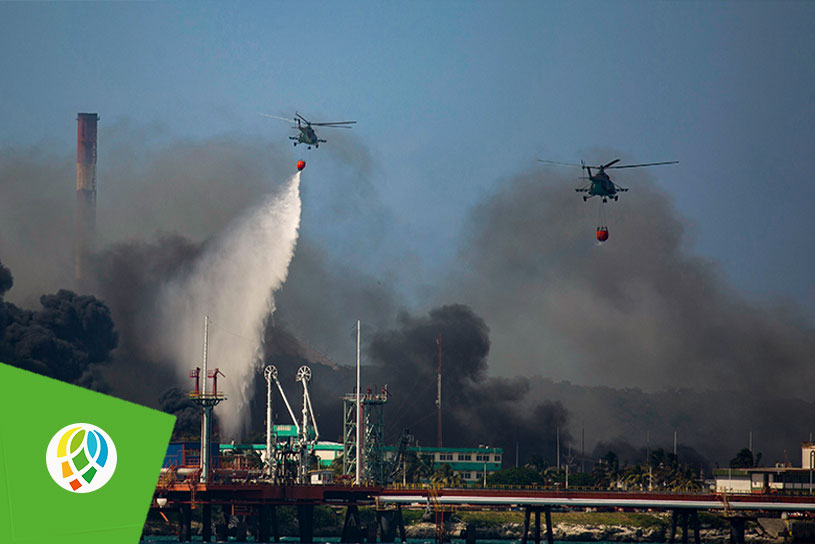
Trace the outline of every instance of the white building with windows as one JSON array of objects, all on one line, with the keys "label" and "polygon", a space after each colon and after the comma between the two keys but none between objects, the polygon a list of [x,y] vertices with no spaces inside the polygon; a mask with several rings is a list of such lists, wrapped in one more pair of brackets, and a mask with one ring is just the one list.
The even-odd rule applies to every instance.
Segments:
[{"label": "white building with windows", "polygon": [[454,473],[458,474],[466,483],[474,483],[483,482],[485,477],[501,469],[503,453],[502,448],[485,447],[477,448],[468,448],[409,447],[407,451],[432,461],[434,470],[438,469],[441,465],[446,464],[450,465]]},{"label": "white building with windows", "polygon": [[809,494],[815,492],[815,443],[805,442],[802,445],[802,467],[795,467],[779,464],[773,467],[761,467],[733,469],[729,468],[714,469],[715,491],[721,493],[768,493],[779,492],[804,493]]}]

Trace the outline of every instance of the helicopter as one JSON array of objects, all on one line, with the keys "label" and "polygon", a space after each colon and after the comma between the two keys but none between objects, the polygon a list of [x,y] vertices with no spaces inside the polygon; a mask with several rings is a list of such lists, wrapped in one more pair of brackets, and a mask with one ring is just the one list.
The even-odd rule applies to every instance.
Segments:
[{"label": "helicopter", "polygon": [[[322,143],[327,141],[319,138],[312,127],[316,126],[320,126],[336,128],[353,128],[347,125],[355,124],[357,121],[326,122],[322,123],[316,123],[308,121],[305,117],[296,112],[293,121],[296,122],[296,126],[291,127],[299,130],[298,136],[290,136],[289,139],[294,140],[293,145],[296,146],[300,143],[308,145],[307,149],[311,149],[312,144],[316,149]],[[260,113],[264,116],[286,121],[290,121],[290,119],[268,114]]]},{"label": "helicopter", "polygon": [[[579,188],[574,191],[588,193],[583,195],[584,202],[593,196],[597,196],[602,197],[602,202],[607,202],[609,198],[618,201],[618,192],[627,192],[628,188],[621,187],[614,182],[605,171],[607,169],[616,169],[642,167],[672,164],[677,164],[679,161],[672,161],[623,165],[616,165],[620,160],[619,158],[611,161],[606,164],[597,166],[587,165],[582,161],[580,165],[546,160],[539,160],[539,162],[562,165],[573,166],[579,166],[587,172],[587,176],[580,179],[588,179],[589,183]],[[592,168],[597,170],[593,175]]]}]

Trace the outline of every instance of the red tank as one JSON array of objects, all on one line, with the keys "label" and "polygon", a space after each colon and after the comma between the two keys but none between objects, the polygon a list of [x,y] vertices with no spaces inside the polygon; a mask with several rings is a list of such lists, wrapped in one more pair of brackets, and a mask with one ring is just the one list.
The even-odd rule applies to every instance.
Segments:
[{"label": "red tank", "polygon": [[296,166],[298,171],[302,171],[305,167],[306,165],[305,161],[301,160],[297,162]]},{"label": "red tank", "polygon": [[606,227],[598,227],[596,233],[596,239],[600,242],[604,242],[608,239],[609,235],[608,230]]}]

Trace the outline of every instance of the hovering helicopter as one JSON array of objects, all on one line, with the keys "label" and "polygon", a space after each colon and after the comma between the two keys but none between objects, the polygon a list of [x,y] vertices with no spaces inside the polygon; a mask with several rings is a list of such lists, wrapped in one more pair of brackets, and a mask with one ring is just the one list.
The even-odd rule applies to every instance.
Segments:
[{"label": "hovering helicopter", "polygon": [[[610,198],[616,201],[618,200],[617,192],[627,192],[628,188],[621,187],[614,182],[605,171],[607,169],[616,169],[642,167],[672,164],[677,164],[679,161],[673,161],[624,165],[614,165],[621,160],[616,159],[606,164],[597,166],[586,165],[582,160],[580,165],[546,160],[539,160],[539,162],[562,165],[573,166],[579,166],[587,172],[587,176],[580,179],[588,179],[589,183],[582,187],[574,189],[578,192],[589,193],[582,196],[584,201],[593,196],[601,196],[604,203]],[[597,170],[593,175],[592,168]]]},{"label": "hovering helicopter", "polygon": [[[319,143],[323,143],[327,141],[319,138],[312,127],[319,126],[337,128],[353,128],[347,125],[355,124],[356,121],[329,122],[319,123],[310,122],[296,111],[293,121],[296,122],[296,126],[291,127],[299,130],[298,136],[290,136],[289,139],[294,140],[293,145],[295,146],[299,143],[306,144],[310,150],[312,145],[316,148],[319,148]],[[290,119],[268,114],[261,113],[261,115],[285,121],[290,121]]]}]

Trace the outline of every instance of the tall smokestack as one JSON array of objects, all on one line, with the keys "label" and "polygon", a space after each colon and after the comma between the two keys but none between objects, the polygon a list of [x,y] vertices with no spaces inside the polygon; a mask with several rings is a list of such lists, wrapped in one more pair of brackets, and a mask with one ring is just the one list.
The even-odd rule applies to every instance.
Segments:
[{"label": "tall smokestack", "polygon": [[77,157],[76,184],[77,198],[76,203],[74,260],[75,264],[75,289],[79,294],[86,289],[86,279],[87,259],[94,246],[96,217],[96,172],[97,150],[97,123],[99,118],[96,113],[79,113],[77,119]]}]

